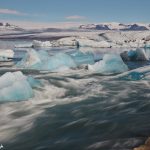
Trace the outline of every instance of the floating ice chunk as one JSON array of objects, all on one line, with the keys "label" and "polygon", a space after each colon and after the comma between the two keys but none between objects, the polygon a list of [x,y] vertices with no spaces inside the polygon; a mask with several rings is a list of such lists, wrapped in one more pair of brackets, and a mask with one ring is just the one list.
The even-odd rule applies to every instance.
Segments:
[{"label": "floating ice chunk", "polygon": [[88,65],[88,69],[93,72],[104,74],[110,74],[121,73],[129,70],[128,69],[128,68],[126,64],[124,64],[124,63],[119,55],[111,54],[106,54],[105,56],[104,54],[103,60],[98,62],[93,65]]},{"label": "floating ice chunk", "polygon": [[[56,71],[60,69],[61,68],[67,67],[70,68],[76,68],[77,66],[75,62],[72,57],[67,54],[63,53],[59,53],[55,55],[50,57],[50,59],[47,59],[49,60],[45,62],[44,65],[45,70]],[[66,71],[66,68],[65,69]]]},{"label": "floating ice chunk", "polygon": [[150,49],[145,49],[146,56],[150,59]]},{"label": "floating ice chunk", "polygon": [[30,85],[27,80],[27,77],[22,74],[22,72],[17,72],[13,73],[10,72],[6,73],[0,77],[0,101],[13,101],[26,100],[34,96],[33,91]]},{"label": "floating ice chunk", "polygon": [[131,60],[135,61],[137,57],[137,52],[133,50],[129,50],[131,51],[125,51],[120,54],[120,55],[124,61],[133,61]]},{"label": "floating ice chunk", "polygon": [[41,86],[42,84],[38,79],[34,79],[32,76],[28,76],[27,79],[28,82],[32,88],[36,88]]},{"label": "floating ice chunk", "polygon": [[130,57],[128,55],[128,51],[125,51],[120,54],[121,58],[125,61],[130,61]]},{"label": "floating ice chunk", "polygon": [[112,47],[112,44],[106,41],[96,41],[88,39],[77,39],[78,43],[79,41],[79,46],[84,47],[94,47],[97,48],[95,47],[99,48],[97,47],[104,48],[108,48]]},{"label": "floating ice chunk", "polygon": [[127,51],[129,52],[126,51],[120,54],[123,60],[128,61],[148,61],[149,60],[149,56],[147,52],[146,54],[146,51],[143,49],[136,49],[135,51],[133,50]]},{"label": "floating ice chunk", "polygon": [[50,41],[40,41],[34,40],[32,43],[33,47],[51,47],[52,45]]},{"label": "floating ice chunk", "polygon": [[28,50],[26,55],[25,55],[21,61],[16,64],[17,67],[28,68],[32,69],[36,69],[40,68],[42,63],[40,58],[39,57],[38,53],[34,50]]},{"label": "floating ice chunk", "polygon": [[137,56],[137,55],[136,51],[130,50],[131,51],[127,51],[129,52],[127,53],[129,58],[136,58]]},{"label": "floating ice chunk", "polygon": [[105,48],[109,48],[113,46],[113,44],[109,42],[105,41],[99,41],[93,40],[86,38],[78,37],[80,38],[72,37],[66,37],[68,38],[63,38],[52,42],[52,45],[55,46],[73,46],[80,47],[78,46],[83,47],[93,47],[97,48],[95,47],[99,48],[97,47]]},{"label": "floating ice chunk", "polygon": [[146,48],[150,48],[150,44],[147,44],[143,47]]},{"label": "floating ice chunk", "polygon": [[9,85],[13,84],[14,81],[17,81],[26,80],[26,76],[23,75],[22,72],[15,72],[13,73],[10,72],[6,73],[0,77],[0,89],[4,87],[11,86]]},{"label": "floating ice chunk", "polygon": [[46,51],[40,50],[42,51],[37,51],[39,52],[35,51],[38,55],[39,59],[40,57],[41,62],[46,61],[47,61],[51,58],[50,57],[47,51]]},{"label": "floating ice chunk", "polygon": [[61,53],[59,53],[53,56],[49,56],[49,54],[45,51],[40,51],[38,52],[34,50],[30,50],[32,51],[28,51],[27,55],[18,63],[17,64],[16,66],[19,67],[34,69],[41,70],[55,71],[60,69],[62,66],[64,69],[64,66],[71,68],[75,68],[77,66],[75,62],[72,57],[67,54]]},{"label": "floating ice chunk", "polygon": [[144,49],[136,49],[137,56],[136,60],[141,61],[148,61],[149,59],[146,54]]},{"label": "floating ice chunk", "polygon": [[90,52],[84,53],[80,51],[77,51],[71,54],[71,55],[77,65],[88,64],[94,64],[95,63],[94,60],[94,55],[91,53]]},{"label": "floating ice chunk", "polygon": [[150,47],[150,39],[147,39],[146,43],[143,44],[145,44],[144,47],[145,49],[149,49]]},{"label": "floating ice chunk", "polygon": [[77,46],[78,43],[75,37],[68,37],[66,38],[62,38],[58,40],[52,42],[52,45],[55,46]]},{"label": "floating ice chunk", "polygon": [[0,101],[13,101],[26,100],[32,97],[33,97],[33,93],[32,89],[29,84],[28,82],[24,81],[20,82],[18,81],[16,82],[10,86],[5,88],[1,89],[0,94]]},{"label": "floating ice chunk", "polygon": [[7,50],[0,49],[0,55],[1,57],[12,58],[14,57],[14,51],[10,49],[5,49]]}]

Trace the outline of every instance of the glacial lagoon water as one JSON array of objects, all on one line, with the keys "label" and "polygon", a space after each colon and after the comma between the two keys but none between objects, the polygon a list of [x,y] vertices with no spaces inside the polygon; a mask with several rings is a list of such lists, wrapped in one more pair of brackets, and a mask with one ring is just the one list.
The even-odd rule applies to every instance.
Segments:
[{"label": "glacial lagoon water", "polygon": [[[42,86],[33,88],[35,94],[34,97],[26,101],[10,102],[0,103],[0,144],[2,144],[6,150],[84,150],[130,150],[143,143],[150,134],[150,80],[142,77],[136,80],[120,78],[116,77],[119,75],[107,76],[103,76],[99,74],[91,74],[86,70],[81,68],[76,70],[71,70],[67,72],[53,73],[39,73],[26,70],[23,74],[27,75],[31,75],[42,83]],[[56,48],[52,49],[42,49],[48,51],[52,56],[54,53],[61,52],[68,53],[76,50],[75,49],[67,48]],[[15,49],[16,61],[24,56],[26,52],[26,48]],[[136,63],[128,62],[129,69],[139,68],[138,67],[149,65],[149,62],[145,63],[141,62]],[[100,56],[109,51],[111,53],[118,53],[123,50],[102,49],[96,54]],[[1,41],[5,47],[11,47],[14,42],[21,43],[20,41]]]}]

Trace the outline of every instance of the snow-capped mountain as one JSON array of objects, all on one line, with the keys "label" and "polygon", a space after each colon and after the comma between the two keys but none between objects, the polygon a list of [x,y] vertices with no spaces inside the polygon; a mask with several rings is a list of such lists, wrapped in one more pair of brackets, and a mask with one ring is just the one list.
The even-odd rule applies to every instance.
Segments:
[{"label": "snow-capped mountain", "polygon": [[99,24],[91,24],[83,25],[79,26],[79,29],[90,30],[113,30],[128,31],[141,31],[150,30],[150,24],[145,24],[135,23],[131,24],[115,23],[101,23]]},{"label": "snow-capped mountain", "polygon": [[126,28],[125,28],[121,30],[128,31],[142,31],[149,30],[149,28],[143,25],[142,27],[142,25],[134,24],[132,25],[130,25]]},{"label": "snow-capped mountain", "polygon": [[91,30],[89,29],[98,30],[109,30],[111,29],[107,26],[109,25],[101,24],[88,24],[86,25],[82,25],[78,28],[83,29],[88,29]]}]

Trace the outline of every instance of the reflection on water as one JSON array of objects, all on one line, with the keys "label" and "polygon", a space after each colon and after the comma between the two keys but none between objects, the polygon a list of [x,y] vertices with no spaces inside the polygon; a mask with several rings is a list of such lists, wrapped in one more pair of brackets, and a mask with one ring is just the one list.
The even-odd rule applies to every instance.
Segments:
[{"label": "reflection on water", "polygon": [[[129,150],[142,143],[150,134],[150,122],[149,118],[150,114],[150,80],[139,80],[135,81],[123,80],[120,78],[111,77],[90,74],[85,70],[80,70],[76,70],[65,73],[55,73],[43,74],[24,72],[28,74],[32,74],[42,82],[43,86],[40,88],[34,88],[35,97],[27,101],[0,104],[0,142],[4,145],[5,149],[18,150],[87,150]],[[58,52],[61,49],[53,49],[50,53]],[[70,50],[64,48],[64,51],[69,52]],[[22,52],[18,51],[18,55]],[[129,67],[133,65],[129,63]],[[136,65],[139,67],[140,63]]]}]

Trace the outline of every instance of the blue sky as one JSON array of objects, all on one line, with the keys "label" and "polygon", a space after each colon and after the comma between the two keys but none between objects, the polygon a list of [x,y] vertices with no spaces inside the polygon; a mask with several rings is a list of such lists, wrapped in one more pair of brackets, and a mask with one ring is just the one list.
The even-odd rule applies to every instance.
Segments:
[{"label": "blue sky", "polygon": [[97,22],[132,22],[145,22],[149,23],[150,21],[150,0],[0,0],[0,19],[3,20],[16,20],[20,21],[45,22]]}]

